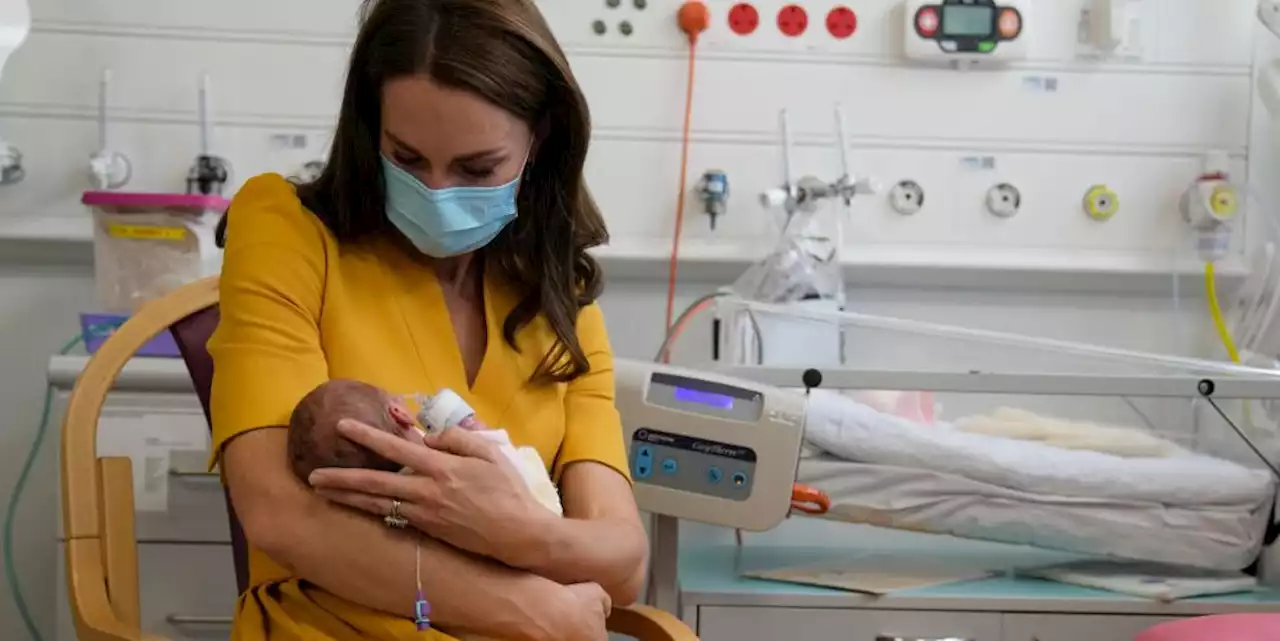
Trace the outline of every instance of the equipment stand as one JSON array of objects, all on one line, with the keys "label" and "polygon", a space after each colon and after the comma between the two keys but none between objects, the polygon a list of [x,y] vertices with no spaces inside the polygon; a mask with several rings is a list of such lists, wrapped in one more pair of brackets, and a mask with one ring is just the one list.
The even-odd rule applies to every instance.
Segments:
[{"label": "equipment stand", "polygon": [[653,601],[650,605],[680,618],[679,605],[678,569],[679,544],[679,521],[674,516],[654,515],[651,537],[651,576]]}]

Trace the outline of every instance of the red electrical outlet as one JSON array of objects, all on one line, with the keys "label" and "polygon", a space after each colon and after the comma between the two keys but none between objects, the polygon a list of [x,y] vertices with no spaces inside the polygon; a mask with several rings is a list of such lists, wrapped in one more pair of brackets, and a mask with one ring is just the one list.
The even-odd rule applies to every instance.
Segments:
[{"label": "red electrical outlet", "polygon": [[799,5],[793,4],[784,7],[778,12],[777,22],[779,30],[785,35],[789,37],[796,37],[802,35],[808,27],[808,15],[804,8]]},{"label": "red electrical outlet", "polygon": [[856,32],[858,24],[856,13],[851,9],[845,6],[838,6],[829,11],[826,21],[826,25],[829,33],[834,37],[838,39],[845,39],[850,37]]},{"label": "red electrical outlet", "polygon": [[738,3],[731,8],[728,14],[728,20],[731,30],[738,35],[745,36],[754,33],[759,24],[759,14],[756,8],[752,5],[748,3]]}]

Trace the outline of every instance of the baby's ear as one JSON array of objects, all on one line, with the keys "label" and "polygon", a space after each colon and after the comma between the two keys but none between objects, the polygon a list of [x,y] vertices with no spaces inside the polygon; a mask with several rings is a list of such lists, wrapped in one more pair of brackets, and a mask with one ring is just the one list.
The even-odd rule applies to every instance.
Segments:
[{"label": "baby's ear", "polygon": [[394,402],[389,405],[389,413],[394,422],[406,431],[412,430],[413,435],[420,433],[420,429],[412,415],[399,403]]}]

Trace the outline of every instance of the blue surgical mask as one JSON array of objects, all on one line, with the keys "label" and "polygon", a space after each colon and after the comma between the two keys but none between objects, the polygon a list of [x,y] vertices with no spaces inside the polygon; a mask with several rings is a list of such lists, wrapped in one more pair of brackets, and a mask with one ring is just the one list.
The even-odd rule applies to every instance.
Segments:
[{"label": "blue surgical mask", "polygon": [[469,253],[489,244],[517,215],[516,196],[520,181],[519,177],[503,185],[494,187],[453,187],[442,189],[431,189],[383,155],[382,162],[386,193],[386,214],[391,223],[423,253],[434,258],[446,258]]}]

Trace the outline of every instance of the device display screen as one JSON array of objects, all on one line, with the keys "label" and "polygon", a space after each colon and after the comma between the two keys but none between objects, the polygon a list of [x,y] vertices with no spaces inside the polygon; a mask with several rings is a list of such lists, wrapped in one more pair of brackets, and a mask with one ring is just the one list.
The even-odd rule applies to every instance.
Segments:
[{"label": "device display screen", "polygon": [[943,5],[942,10],[941,29],[945,36],[960,37],[984,37],[992,35],[994,20],[994,7],[988,6],[958,5]]},{"label": "device display screen", "polygon": [[675,399],[682,402],[686,402],[704,405],[711,407],[727,410],[733,409],[735,399],[727,395],[692,389],[685,387],[674,387],[673,390]]},{"label": "device display screen", "polygon": [[716,382],[655,371],[651,378],[651,384],[646,395],[647,402],[655,405],[722,418],[750,422],[758,421],[763,414],[764,399],[758,392]]}]

